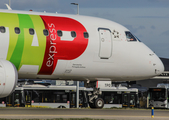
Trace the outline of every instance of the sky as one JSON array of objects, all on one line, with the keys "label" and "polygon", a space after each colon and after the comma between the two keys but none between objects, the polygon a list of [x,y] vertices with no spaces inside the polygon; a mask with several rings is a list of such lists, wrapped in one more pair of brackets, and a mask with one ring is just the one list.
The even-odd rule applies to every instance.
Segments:
[{"label": "sky", "polygon": [[[11,8],[14,10],[22,10],[26,11],[30,10],[30,9],[34,11],[43,12],[43,11],[55,13],[55,12],[65,14],[76,14],[77,12],[77,6],[69,4],[72,3],[78,3],[80,8],[79,11],[80,15],[84,15],[98,17],[108,19],[116,22],[124,26],[129,29],[132,33],[151,49],[160,57],[167,58],[169,58],[169,0],[11,0]],[[5,3],[9,3],[9,0],[0,0],[0,9],[7,9],[5,5]]]}]

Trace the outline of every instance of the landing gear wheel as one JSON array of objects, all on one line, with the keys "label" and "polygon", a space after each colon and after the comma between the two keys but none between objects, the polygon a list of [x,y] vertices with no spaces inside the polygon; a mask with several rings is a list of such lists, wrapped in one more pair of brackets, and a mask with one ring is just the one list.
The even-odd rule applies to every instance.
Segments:
[{"label": "landing gear wheel", "polygon": [[95,101],[95,108],[96,108],[100,109],[103,108],[104,104],[104,102],[102,98],[97,98]]}]

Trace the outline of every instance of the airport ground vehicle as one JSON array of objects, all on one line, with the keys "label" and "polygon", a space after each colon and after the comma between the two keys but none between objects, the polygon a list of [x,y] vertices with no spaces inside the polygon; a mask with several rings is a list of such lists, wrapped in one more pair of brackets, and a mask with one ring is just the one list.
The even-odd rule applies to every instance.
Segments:
[{"label": "airport ground vehicle", "polygon": [[149,107],[160,108],[169,108],[169,98],[168,100],[169,94],[169,84],[160,83],[162,84],[158,84],[157,87],[151,88],[149,88],[148,96],[149,98]]},{"label": "airport ground vehicle", "polygon": [[104,108],[110,108],[114,107],[118,108],[125,107],[139,107],[138,91],[138,89],[134,88],[129,89],[125,87],[112,87],[110,88],[101,88],[100,90],[102,91],[102,95],[101,98],[103,98],[104,102]]},{"label": "airport ground vehicle", "polygon": [[[3,103],[8,107],[13,107],[11,106],[18,107],[41,107],[60,108],[75,108],[76,106],[76,86],[53,86],[33,85],[24,85],[26,86],[18,87],[16,88],[14,93],[13,93],[9,96],[0,100],[5,102]],[[104,102],[104,108],[110,108],[115,107],[119,108],[126,107],[138,107],[138,102],[139,104],[138,97],[138,89],[129,89],[125,87],[111,87],[109,88],[102,88],[99,90],[103,93],[101,94],[103,95],[99,96]],[[80,87],[79,92],[79,107],[88,107],[90,103],[89,100],[88,93],[89,95],[92,91],[93,93],[93,88],[90,88]]]},{"label": "airport ground vehicle", "polygon": [[[28,85],[24,87],[18,87],[16,88],[14,93],[6,98],[6,106],[10,106],[29,107],[41,107],[60,108],[74,108],[76,104],[76,86],[52,86],[34,85]],[[86,92],[83,90],[86,88],[82,87],[81,87],[79,91],[79,95],[81,99],[80,98],[79,105],[82,107],[87,107],[87,101],[84,100],[87,100],[85,96],[86,96]]]}]

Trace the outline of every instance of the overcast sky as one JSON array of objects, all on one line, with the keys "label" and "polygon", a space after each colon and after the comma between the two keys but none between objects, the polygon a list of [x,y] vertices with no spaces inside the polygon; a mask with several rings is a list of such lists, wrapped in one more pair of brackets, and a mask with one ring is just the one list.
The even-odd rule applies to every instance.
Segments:
[{"label": "overcast sky", "polygon": [[[126,27],[136,36],[144,43],[149,47],[160,57],[162,57],[169,58],[169,0],[11,0],[11,5],[12,9],[17,10],[22,10],[26,11],[31,9],[35,11],[39,11],[54,12],[70,14],[76,14],[77,12],[77,6],[69,4],[73,2],[78,3],[80,8],[80,13],[81,15],[85,15],[99,17],[111,20],[119,23],[125,26]],[[6,6],[4,4],[9,2],[9,0],[0,0],[0,8],[2,9],[6,9]]]}]

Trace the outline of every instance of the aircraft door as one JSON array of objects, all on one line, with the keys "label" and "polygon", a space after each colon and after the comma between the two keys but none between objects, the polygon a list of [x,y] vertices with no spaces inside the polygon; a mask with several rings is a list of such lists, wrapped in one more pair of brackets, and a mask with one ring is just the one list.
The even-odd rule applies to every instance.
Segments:
[{"label": "aircraft door", "polygon": [[98,31],[99,31],[100,47],[99,55],[100,59],[109,59],[111,57],[112,53],[112,44],[111,31],[109,29],[105,28],[99,28]]}]

